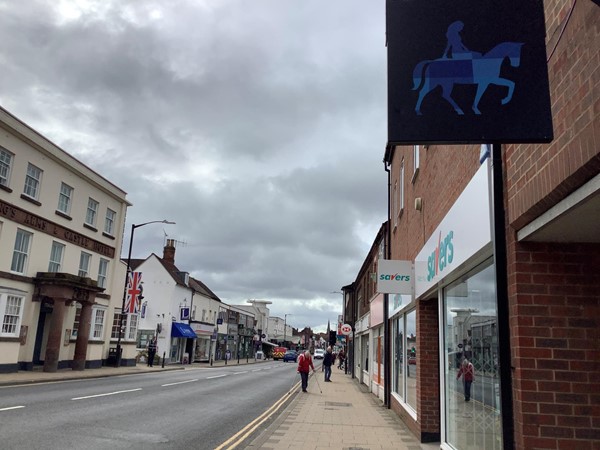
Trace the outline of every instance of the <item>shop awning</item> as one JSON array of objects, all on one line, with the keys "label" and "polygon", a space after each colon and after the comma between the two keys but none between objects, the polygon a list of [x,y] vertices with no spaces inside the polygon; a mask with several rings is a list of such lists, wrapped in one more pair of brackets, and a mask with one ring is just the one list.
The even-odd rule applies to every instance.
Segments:
[{"label": "shop awning", "polygon": [[171,336],[181,338],[190,338],[194,339],[198,337],[197,336],[193,329],[187,324],[177,322],[173,322],[172,325]]}]

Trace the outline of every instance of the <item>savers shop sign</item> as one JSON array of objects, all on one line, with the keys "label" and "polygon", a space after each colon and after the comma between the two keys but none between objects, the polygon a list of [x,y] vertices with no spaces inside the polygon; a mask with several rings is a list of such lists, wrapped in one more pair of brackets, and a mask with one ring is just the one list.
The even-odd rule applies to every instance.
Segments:
[{"label": "savers shop sign", "polygon": [[411,261],[393,260],[386,260],[380,259],[378,262],[377,285],[377,293],[412,294],[413,278],[413,265]]}]

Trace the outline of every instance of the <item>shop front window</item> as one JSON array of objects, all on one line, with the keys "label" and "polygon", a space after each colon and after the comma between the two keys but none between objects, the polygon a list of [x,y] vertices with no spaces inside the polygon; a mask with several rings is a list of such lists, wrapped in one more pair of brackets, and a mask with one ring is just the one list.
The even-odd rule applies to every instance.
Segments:
[{"label": "shop front window", "polygon": [[497,318],[494,267],[489,261],[483,266],[471,272],[444,289],[444,313],[443,342],[445,354],[444,362],[445,430],[445,441],[454,448],[461,450],[499,450],[503,448],[500,403],[500,383],[498,369],[498,351]]},{"label": "shop front window", "polygon": [[416,344],[417,340],[416,323],[416,311],[414,310],[406,314],[406,337],[404,359],[405,359],[404,366],[406,373],[406,392],[405,401],[416,411],[417,409],[417,388],[418,368],[416,354]]},{"label": "shop front window", "polygon": [[379,335],[374,336],[372,343],[373,347],[373,364],[372,372],[375,383],[382,384],[384,380],[384,344],[385,340],[381,330],[379,330]]},{"label": "shop front window", "polygon": [[194,356],[194,361],[208,361],[210,356],[211,343],[210,339],[201,338],[196,341],[195,353]]},{"label": "shop front window", "polygon": [[394,386],[394,391],[402,398],[404,398],[404,387],[403,376],[404,370],[403,365],[405,360],[404,355],[404,316],[401,316],[394,321],[395,329],[395,334],[394,332],[395,340],[394,345],[395,352],[394,354],[395,360],[394,369],[395,367]]}]

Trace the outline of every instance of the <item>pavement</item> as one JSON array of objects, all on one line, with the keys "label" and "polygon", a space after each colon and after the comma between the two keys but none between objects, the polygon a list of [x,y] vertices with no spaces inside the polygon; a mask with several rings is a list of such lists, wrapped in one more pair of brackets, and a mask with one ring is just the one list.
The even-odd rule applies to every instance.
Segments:
[{"label": "pavement", "polygon": [[[394,412],[385,407],[379,399],[368,391],[366,386],[362,385],[339,369],[332,368],[332,382],[326,383],[320,370],[310,376],[308,393],[301,393],[297,384],[284,408],[270,423],[266,421],[266,428],[229,448],[260,450],[298,449],[383,450],[438,450],[441,444],[421,444]],[[188,365],[177,364],[151,367],[141,364],[131,367],[105,367],[80,371],[62,370],[52,373],[37,371],[22,371],[0,375],[0,386],[128,375],[161,371],[211,366],[205,363]],[[239,365],[258,364],[271,361],[240,360]],[[217,361],[212,367],[216,368],[225,366],[224,361]],[[238,366],[237,360],[230,360],[227,366]]]},{"label": "pavement", "polygon": [[421,444],[394,412],[385,407],[379,399],[368,391],[366,385],[359,385],[357,381],[336,368],[332,368],[331,382],[324,382],[323,373],[319,370],[309,378],[308,393],[301,393],[297,387],[292,400],[283,411],[266,430],[242,448],[256,450],[289,449],[308,450],[313,449],[368,450],[439,450],[440,443]]}]

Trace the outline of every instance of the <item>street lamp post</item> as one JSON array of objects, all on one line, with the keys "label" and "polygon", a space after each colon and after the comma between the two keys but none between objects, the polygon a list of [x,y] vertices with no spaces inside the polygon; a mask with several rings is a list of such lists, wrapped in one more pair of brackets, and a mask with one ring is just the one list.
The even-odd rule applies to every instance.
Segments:
[{"label": "street lamp post", "polygon": [[290,315],[290,316],[293,314],[284,314],[284,329],[283,340],[283,344],[285,347],[286,339],[286,331],[287,325],[286,327],[287,321],[287,316]]},{"label": "street lamp post", "polygon": [[156,223],[175,224],[175,222],[165,220],[157,221],[152,221],[140,224],[132,224],[131,231],[128,254],[126,265],[126,274],[124,288],[123,292],[121,314],[119,322],[117,346],[116,349],[116,360],[115,367],[120,367],[121,361],[121,343],[123,332],[123,321],[126,316],[125,307],[130,270],[130,264],[132,251],[132,247],[135,229],[146,225]]}]

